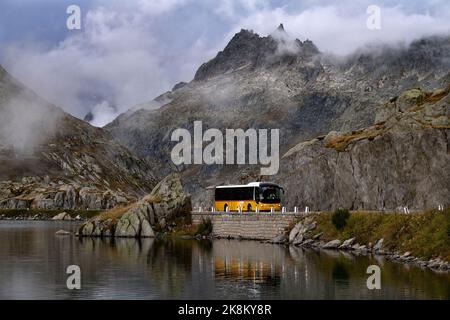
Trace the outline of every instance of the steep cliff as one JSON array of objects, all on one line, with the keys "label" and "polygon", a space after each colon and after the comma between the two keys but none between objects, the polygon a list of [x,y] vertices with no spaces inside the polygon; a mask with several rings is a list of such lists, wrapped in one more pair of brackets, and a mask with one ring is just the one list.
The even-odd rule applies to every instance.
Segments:
[{"label": "steep cliff", "polygon": [[309,207],[313,210],[329,210],[341,207],[353,209],[380,210],[394,210],[399,206],[406,206],[412,209],[436,208],[440,205],[450,206],[450,155],[449,151],[450,133],[450,87],[443,90],[428,92],[417,89],[408,90],[381,107],[376,117],[377,122],[373,126],[360,130],[344,132],[334,132],[299,144],[287,152],[282,158],[280,174],[275,179],[286,188],[285,202],[289,206]]}]

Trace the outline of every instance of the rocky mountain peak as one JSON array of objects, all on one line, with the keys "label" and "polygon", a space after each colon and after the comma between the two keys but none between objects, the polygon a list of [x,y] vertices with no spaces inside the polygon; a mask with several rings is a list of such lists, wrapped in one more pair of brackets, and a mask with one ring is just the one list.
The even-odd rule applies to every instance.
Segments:
[{"label": "rocky mountain peak", "polygon": [[223,51],[220,51],[215,58],[204,64],[199,68],[193,80],[206,80],[219,75],[233,72],[237,70],[254,70],[258,68],[270,67],[275,64],[292,62],[292,59],[283,59],[287,56],[293,57],[297,56],[306,57],[320,52],[310,40],[303,42],[290,38],[284,28],[283,24],[280,24],[276,30],[268,36],[262,37],[250,30],[241,29],[241,31],[235,34]]}]

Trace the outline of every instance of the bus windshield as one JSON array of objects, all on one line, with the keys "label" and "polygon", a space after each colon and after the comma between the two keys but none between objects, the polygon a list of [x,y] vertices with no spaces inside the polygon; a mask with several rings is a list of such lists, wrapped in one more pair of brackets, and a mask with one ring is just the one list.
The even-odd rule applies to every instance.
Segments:
[{"label": "bus windshield", "polygon": [[260,191],[259,195],[260,197],[260,201],[264,203],[279,203],[281,200],[281,189],[277,187],[273,186],[268,186],[264,187],[260,187]]}]

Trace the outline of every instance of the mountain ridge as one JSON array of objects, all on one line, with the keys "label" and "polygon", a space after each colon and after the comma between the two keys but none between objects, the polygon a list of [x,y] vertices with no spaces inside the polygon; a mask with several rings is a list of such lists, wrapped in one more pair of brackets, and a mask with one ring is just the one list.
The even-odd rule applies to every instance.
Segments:
[{"label": "mountain ridge", "polygon": [[[201,66],[192,81],[163,95],[166,101],[160,108],[153,110],[142,109],[119,117],[105,127],[116,139],[153,163],[161,172],[181,171],[188,181],[188,189],[193,195],[194,203],[202,204],[205,186],[245,181],[247,174],[253,170],[245,166],[181,166],[176,168],[170,161],[170,151],[174,143],[170,141],[170,133],[177,128],[192,130],[193,121],[202,121],[205,128],[217,128],[221,130],[229,128],[280,129],[281,155],[299,143],[333,131],[356,130],[371,126],[374,122],[377,111],[385,102],[411,88],[418,87],[429,90],[445,87],[450,79],[450,36],[437,36],[415,41],[405,48],[384,47],[371,54],[363,50],[343,59],[319,52],[312,54],[286,51],[277,56],[277,41],[271,36],[263,37],[246,30],[241,30],[217,56]],[[271,61],[268,56],[275,57]]]},{"label": "mountain ridge", "polygon": [[149,163],[137,157],[124,147],[118,144],[108,132],[103,129],[94,127],[85,122],[66,113],[61,109],[45,101],[10,75],[1,66],[0,74],[0,158],[0,208],[12,208],[75,209],[79,208],[100,209],[113,207],[120,203],[126,203],[148,192],[157,182]]}]

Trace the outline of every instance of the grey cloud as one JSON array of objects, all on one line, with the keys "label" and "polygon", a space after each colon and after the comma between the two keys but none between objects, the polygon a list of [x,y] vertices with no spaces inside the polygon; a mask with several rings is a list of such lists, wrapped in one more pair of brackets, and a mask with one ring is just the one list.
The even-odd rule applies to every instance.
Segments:
[{"label": "grey cloud", "polygon": [[345,55],[368,43],[384,42],[391,43],[407,43],[422,36],[450,32],[450,4],[441,0],[431,1],[426,11],[422,2],[398,1],[394,3],[380,0],[382,8],[382,30],[372,32],[366,28],[366,6],[372,2],[365,0],[357,5],[352,1],[285,1],[227,0],[216,1],[198,0],[137,0],[133,2],[97,0],[87,1],[90,5],[84,17],[82,32],[69,33],[65,39],[53,47],[44,47],[39,43],[7,44],[2,62],[13,75],[47,99],[74,115],[81,118],[90,111],[94,114],[93,124],[101,126],[128,109],[151,99],[172,88],[175,83],[192,79],[197,68],[223,48],[231,37],[242,28],[252,29],[262,35],[270,34],[281,21],[290,36],[301,40],[310,39],[323,51]]}]

